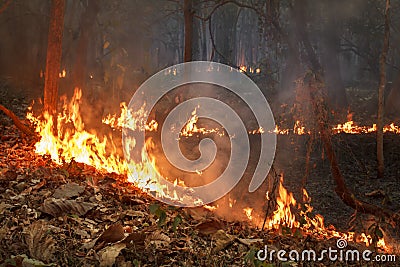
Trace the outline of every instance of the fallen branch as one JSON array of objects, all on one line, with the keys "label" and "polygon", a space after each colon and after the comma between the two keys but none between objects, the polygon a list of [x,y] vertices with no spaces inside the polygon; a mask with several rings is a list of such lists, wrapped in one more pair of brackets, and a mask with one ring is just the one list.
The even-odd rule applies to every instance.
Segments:
[{"label": "fallen branch", "polygon": [[0,105],[0,110],[2,110],[6,115],[12,119],[15,125],[20,131],[29,136],[33,136],[34,134],[34,132],[30,130],[27,126],[23,124],[19,118],[11,111],[2,105]]}]

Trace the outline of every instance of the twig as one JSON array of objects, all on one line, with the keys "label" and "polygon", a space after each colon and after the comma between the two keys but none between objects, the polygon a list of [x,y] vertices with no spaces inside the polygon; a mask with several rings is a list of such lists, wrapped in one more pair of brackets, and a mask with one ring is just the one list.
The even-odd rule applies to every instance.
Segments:
[{"label": "twig", "polygon": [[[265,226],[266,222],[271,210],[271,208],[275,208],[275,203],[276,202],[271,200],[277,199],[276,198],[275,194],[280,180],[276,171],[273,165],[271,168],[271,170],[273,177],[273,185],[271,191],[270,190],[271,194],[268,199],[267,202],[267,207],[263,223],[261,230],[263,230]],[[271,202],[273,202],[274,204],[273,206]]]}]

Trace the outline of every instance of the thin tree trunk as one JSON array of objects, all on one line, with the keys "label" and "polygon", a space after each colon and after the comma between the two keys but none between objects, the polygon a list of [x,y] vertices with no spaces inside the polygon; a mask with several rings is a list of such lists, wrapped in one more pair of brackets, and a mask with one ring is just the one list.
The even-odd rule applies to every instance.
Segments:
[{"label": "thin tree trunk", "polygon": [[192,4],[192,0],[184,0],[184,20],[185,24],[184,49],[184,62],[187,62],[192,61],[192,48],[193,42],[192,44],[193,34],[193,17]]},{"label": "thin tree trunk", "polygon": [[390,0],[386,0],[385,17],[385,25],[383,45],[379,63],[380,63],[380,82],[378,92],[378,107],[377,130],[377,164],[378,162],[377,171],[377,178],[384,178],[384,164],[383,141],[383,127],[384,105],[384,94],[386,82],[386,58],[389,47],[389,27],[390,21],[389,23]]},{"label": "thin tree trunk", "polygon": [[44,109],[51,114],[55,114],[57,107],[58,95],[59,75],[61,63],[62,51],[62,40],[63,32],[64,16],[65,0],[52,0],[51,7],[50,20],[47,49],[46,66],[45,80],[44,93]]}]

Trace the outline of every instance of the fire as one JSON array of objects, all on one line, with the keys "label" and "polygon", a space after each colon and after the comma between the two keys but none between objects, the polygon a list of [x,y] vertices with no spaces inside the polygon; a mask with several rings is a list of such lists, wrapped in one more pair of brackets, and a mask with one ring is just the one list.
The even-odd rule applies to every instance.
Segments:
[{"label": "fire", "polygon": [[180,135],[181,136],[191,137],[195,134],[204,134],[202,135],[208,134],[215,133],[220,136],[224,136],[225,134],[223,130],[222,132],[219,128],[207,129],[203,127],[198,127],[197,125],[198,119],[197,112],[197,108],[195,108],[187,122],[185,127],[181,130]]},{"label": "fire", "polygon": [[[325,225],[323,215],[318,214],[313,217],[309,214],[312,212],[313,208],[310,204],[311,199],[305,189],[303,189],[303,199],[305,210],[301,210],[291,192],[290,194],[283,185],[283,176],[282,174],[278,189],[278,195],[276,199],[276,208],[271,217],[267,219],[265,225],[267,229],[273,229],[277,230],[283,227],[287,227],[291,229],[299,229],[305,234],[321,238],[338,238],[361,243],[365,243],[366,247],[372,245],[372,238],[370,235],[363,233],[357,235],[353,232],[348,232],[346,233],[338,231],[332,226],[326,227]],[[385,251],[390,251],[390,249],[386,246],[384,238],[381,238],[377,243],[377,247]],[[292,210],[296,208],[300,210],[299,214],[302,220],[298,220]],[[249,220],[252,220],[251,216],[248,216],[248,209],[244,209]],[[269,194],[267,194],[268,200],[269,198]]]},{"label": "fire", "polygon": [[59,78],[65,78],[67,73],[65,69],[63,69],[59,74]]},{"label": "fire", "polygon": [[[147,138],[145,142],[145,148],[141,151],[143,162],[128,162],[118,155],[117,149],[111,136],[101,135],[95,132],[86,131],[80,112],[80,104],[82,96],[81,90],[75,89],[73,97],[69,102],[64,98],[63,110],[54,118],[45,112],[42,118],[35,117],[32,112],[28,112],[27,117],[35,126],[35,131],[42,137],[35,145],[35,152],[40,155],[49,155],[54,162],[58,164],[74,161],[89,165],[101,172],[115,173],[127,176],[128,181],[149,194],[156,194],[161,197],[171,195],[166,192],[167,188],[158,181],[158,174],[156,166],[156,160],[154,156],[145,157],[147,151],[155,146],[152,138]],[[372,244],[372,237],[364,233],[357,235],[353,232],[342,233],[330,226],[325,228],[324,219],[321,215],[309,216],[313,209],[307,191],[303,190],[303,197],[304,209],[302,210],[291,193],[283,185],[282,177],[277,190],[276,207],[271,216],[266,221],[266,228],[278,230],[284,227],[299,229],[304,233],[323,238],[342,238],[350,241],[363,242],[368,246]],[[101,121],[115,129],[127,128],[145,131],[158,131],[158,122],[152,119],[149,123],[144,119],[148,117],[144,110],[145,104],[137,111],[129,111],[125,103],[121,103],[121,115],[108,115]],[[217,128],[209,129],[197,126],[198,118],[196,108],[179,134],[183,136],[192,136],[196,134],[202,134],[215,133],[222,136],[224,132]],[[332,128],[333,133],[368,133],[376,131],[376,127],[357,126],[349,116],[348,122],[336,126]],[[296,121],[292,130],[282,129],[277,126],[273,132],[280,134],[287,134],[291,132],[298,135],[311,134],[300,122]],[[243,212],[250,221],[256,221],[257,215],[252,208],[244,208]],[[400,128],[393,123],[384,127],[384,132],[400,133]],[[129,146],[135,146],[135,139],[125,141],[125,151],[130,151]],[[255,130],[250,130],[249,134],[262,134],[266,131],[261,127]],[[388,251],[385,242],[383,238],[377,243],[378,247]],[[220,207],[212,205],[204,207],[212,212]],[[229,206],[233,208],[236,200],[229,198]],[[175,179],[174,185],[184,185],[182,181]],[[267,192],[266,198],[270,200],[272,192]],[[174,191],[174,197],[178,200],[178,194]],[[300,210],[297,216],[294,210]],[[200,198],[197,203],[202,203]]]},{"label": "fire", "polygon": [[[118,153],[117,148],[111,136],[102,135],[98,133],[86,131],[80,112],[80,105],[82,94],[81,90],[75,89],[74,94],[70,102],[64,97],[63,111],[59,113],[55,119],[45,112],[42,119],[34,116],[33,112],[28,112],[27,117],[35,126],[35,131],[39,134],[41,138],[35,145],[35,152],[40,155],[49,155],[56,164],[68,163],[74,161],[92,166],[97,170],[104,173],[114,173],[127,176],[127,180],[145,192],[160,197],[167,197],[171,195],[167,190],[167,186],[160,184],[155,158],[150,155],[146,158],[147,152],[155,147],[152,138],[146,138],[145,145],[141,152],[142,158],[142,162],[125,161]],[[128,111],[125,104],[121,103],[122,112],[120,117],[112,116],[108,116],[102,121],[114,128],[120,128],[125,127],[131,129],[138,129],[142,131],[153,131],[157,130],[158,123],[153,120],[148,123],[144,119],[147,115],[144,111],[144,106],[137,111],[133,112]],[[125,151],[130,151],[130,146],[135,146],[135,139],[132,138],[125,141]],[[173,184],[176,185],[184,186],[183,182],[176,178]],[[177,193],[173,190],[174,199],[178,199]],[[202,203],[200,199],[195,199],[196,203]]]},{"label": "fire", "polygon": [[240,65],[239,68],[239,72],[251,73],[255,73],[257,74],[261,73],[261,69],[260,68],[256,68],[250,67],[244,65]]},{"label": "fire", "polygon": [[276,200],[277,202],[277,206],[272,216],[266,223],[267,229],[278,229],[283,226],[289,227],[291,228],[296,227],[300,227],[294,215],[291,211],[291,208],[296,206],[296,201],[291,193],[289,193],[283,185],[283,178],[281,178],[278,190],[279,195],[278,195]]},{"label": "fire", "polygon": [[244,208],[243,210],[248,219],[251,220],[253,219],[252,216],[253,209],[251,208]]},{"label": "fire", "polygon": [[102,119],[102,123],[109,125],[113,128],[118,129],[127,128],[133,130],[138,129],[148,131],[157,131],[158,127],[158,123],[154,119],[147,123],[144,118],[146,118],[148,114],[145,114],[145,104],[138,110],[134,112],[129,111],[126,104],[127,103],[123,102],[120,105],[121,109],[121,113],[119,116],[115,114],[113,115],[108,114],[107,116]]},{"label": "fire", "polygon": [[[114,172],[118,174],[125,174],[128,168],[122,158],[117,155],[116,151],[116,147],[111,137],[104,136],[100,139],[96,133],[90,133],[84,130],[84,124],[80,115],[80,102],[82,95],[80,90],[76,89],[70,104],[64,99],[63,112],[59,113],[56,120],[46,112],[43,115],[43,120],[36,118],[30,111],[26,117],[36,126],[35,131],[42,137],[35,145],[35,152],[40,155],[50,155],[51,159],[58,164],[65,162],[71,162],[72,160],[92,166],[101,171],[108,172]],[[53,125],[55,121],[57,125]],[[55,127],[56,131],[52,131]]]}]

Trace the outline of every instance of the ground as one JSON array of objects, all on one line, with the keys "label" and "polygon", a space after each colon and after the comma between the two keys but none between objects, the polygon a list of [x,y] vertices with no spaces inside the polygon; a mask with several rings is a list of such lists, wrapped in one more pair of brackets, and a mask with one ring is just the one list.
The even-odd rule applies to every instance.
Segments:
[{"label": "ground", "polygon": [[[310,248],[320,251],[325,248],[336,247],[336,238],[322,239],[320,234],[308,235],[301,231],[284,228],[276,230],[261,230],[247,221],[227,220],[204,208],[175,208],[160,203],[114,174],[101,174],[92,168],[74,162],[57,166],[48,158],[36,155],[34,151],[34,140],[21,134],[4,114],[0,114],[0,265],[5,266],[103,266],[193,266],[279,266],[278,260],[262,262],[256,260],[257,251],[267,245],[269,249],[300,250]],[[348,185],[359,197],[378,204],[383,204],[394,210],[400,210],[399,177],[400,152],[399,147],[400,135],[385,135],[385,152],[387,168],[385,179],[381,181],[375,180],[374,135],[356,135],[334,135],[334,142],[341,167]],[[315,212],[323,215],[328,223],[345,232],[351,226],[360,232],[374,221],[372,217],[357,215],[354,223],[349,225],[350,218],[354,211],[343,204],[333,191],[334,185],[329,173],[329,165],[323,154],[319,141],[315,141],[310,163],[311,171],[307,179],[306,187],[311,197]],[[305,166],[305,146],[308,136],[280,136],[278,140],[277,169],[283,170],[286,186],[300,199],[300,186]],[[12,94],[4,94],[0,101],[23,119],[29,101]],[[359,262],[333,262],[325,260],[317,263],[304,262],[298,264],[290,262],[281,266],[338,266],[349,265],[360,266]],[[347,248],[362,250],[367,249],[362,244],[350,242]],[[368,197],[364,195],[380,189],[384,192],[384,196]],[[398,240],[398,232],[390,229],[386,232],[393,238]],[[364,263],[368,266],[379,266],[379,263]],[[387,263],[381,266],[391,266]]]}]

